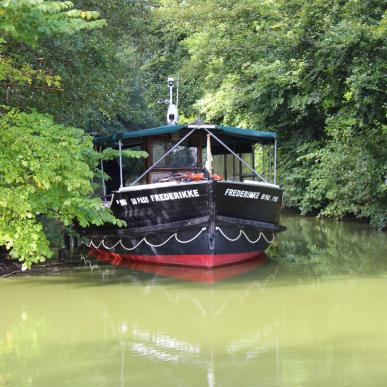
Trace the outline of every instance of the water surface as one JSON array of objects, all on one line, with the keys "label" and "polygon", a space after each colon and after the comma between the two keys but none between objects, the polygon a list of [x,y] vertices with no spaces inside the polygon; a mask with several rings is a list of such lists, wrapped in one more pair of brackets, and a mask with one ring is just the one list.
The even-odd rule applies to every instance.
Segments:
[{"label": "water surface", "polygon": [[290,229],[279,236],[279,241],[270,251],[271,260],[211,273],[166,271],[156,274],[139,266],[124,268],[88,266],[75,273],[57,276],[13,278],[0,281],[0,386],[95,386],[387,386],[387,268],[386,235],[368,230],[367,226],[354,223],[342,223],[286,216],[283,221]]}]

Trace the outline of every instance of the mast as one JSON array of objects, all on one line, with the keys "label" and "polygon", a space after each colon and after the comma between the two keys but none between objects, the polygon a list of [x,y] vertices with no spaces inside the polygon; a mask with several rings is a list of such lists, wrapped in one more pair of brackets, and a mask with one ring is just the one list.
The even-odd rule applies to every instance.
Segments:
[{"label": "mast", "polygon": [[[178,118],[177,103],[175,105],[173,102],[173,90],[175,85],[175,81],[173,77],[168,77],[168,85],[170,94],[169,97],[169,103],[167,115],[167,121],[169,125],[172,125],[177,124]],[[178,89],[177,91],[177,100],[178,102]]]}]

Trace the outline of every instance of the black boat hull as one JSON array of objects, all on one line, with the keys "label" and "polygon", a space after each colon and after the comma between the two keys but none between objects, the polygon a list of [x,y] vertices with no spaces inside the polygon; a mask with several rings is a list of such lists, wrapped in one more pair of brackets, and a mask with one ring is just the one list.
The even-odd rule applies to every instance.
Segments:
[{"label": "black boat hull", "polygon": [[151,185],[123,190],[114,194],[111,207],[114,214],[119,218],[125,220],[127,224],[126,228],[102,227],[87,230],[87,234],[91,238],[89,246],[100,253],[104,251],[110,254],[116,254],[117,260],[128,259],[136,261],[189,266],[214,267],[250,259],[263,253],[275,237],[276,233],[284,229],[279,224],[279,213],[282,200],[282,190],[276,186],[270,185],[240,183],[228,181],[216,182],[210,181],[168,185]]}]

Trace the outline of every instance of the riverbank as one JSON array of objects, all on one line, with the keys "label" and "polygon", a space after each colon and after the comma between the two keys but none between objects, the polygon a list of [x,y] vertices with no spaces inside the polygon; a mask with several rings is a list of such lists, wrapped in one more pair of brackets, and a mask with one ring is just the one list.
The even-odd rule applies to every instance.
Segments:
[{"label": "riverbank", "polygon": [[0,279],[9,277],[14,276],[29,276],[50,275],[61,274],[72,271],[76,268],[82,266],[80,261],[69,261],[61,262],[58,260],[49,261],[44,263],[38,263],[33,265],[31,269],[26,271],[22,271],[22,263],[5,257],[0,257]]},{"label": "riverbank", "polygon": [[[342,272],[353,271],[355,267],[364,268],[363,257],[369,255],[379,258],[371,264],[375,267],[383,263],[386,237],[386,229],[382,232],[375,231],[365,222],[358,219],[350,218],[343,220],[337,220],[330,218],[317,218],[313,216],[300,216],[293,209],[283,209],[281,213],[281,223],[287,227],[287,231],[279,235],[278,240],[268,251],[268,255],[271,260],[286,266],[292,266],[302,265],[318,272],[344,271]],[[73,271],[77,269],[95,264],[95,260],[88,256],[88,251],[84,246],[80,246],[71,253],[63,249],[55,254],[56,258],[38,264],[34,264],[31,270],[21,271],[22,264],[16,260],[7,259],[7,253],[3,250],[0,254],[0,279],[15,276],[32,276],[55,275]],[[343,261],[341,257],[342,253],[352,258]],[[295,249],[300,246],[304,247],[296,253]],[[98,262],[99,267],[104,263]],[[371,266],[367,270],[371,271]]]}]

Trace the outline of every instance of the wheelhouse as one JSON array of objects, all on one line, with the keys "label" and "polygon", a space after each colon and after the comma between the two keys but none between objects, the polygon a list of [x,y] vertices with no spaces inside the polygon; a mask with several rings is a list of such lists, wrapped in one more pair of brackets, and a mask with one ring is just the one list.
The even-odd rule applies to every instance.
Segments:
[{"label": "wheelhouse", "polygon": [[[113,192],[122,190],[129,186],[152,184],[184,176],[203,173],[206,161],[211,158],[211,176],[217,176],[222,180],[245,182],[250,181],[277,184],[276,166],[277,162],[277,138],[275,133],[262,131],[250,130],[227,126],[194,124],[192,125],[171,125],[148,129],[116,133],[110,136],[96,137],[94,141],[96,148],[102,150],[108,147],[118,150],[120,156],[113,160],[101,162],[101,169],[110,176],[109,180],[102,182],[103,197],[109,197]],[[136,159],[122,157],[122,151],[126,149],[147,151],[149,157]]]}]

